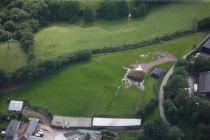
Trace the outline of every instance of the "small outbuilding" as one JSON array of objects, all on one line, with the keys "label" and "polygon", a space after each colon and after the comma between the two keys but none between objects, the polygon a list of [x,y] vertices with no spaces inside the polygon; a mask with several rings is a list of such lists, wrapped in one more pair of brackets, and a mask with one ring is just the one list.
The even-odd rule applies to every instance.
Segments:
[{"label": "small outbuilding", "polygon": [[208,39],[203,45],[201,48],[201,51],[205,53],[210,53],[210,39]]},{"label": "small outbuilding", "polygon": [[160,79],[161,78],[165,75],[166,71],[160,68],[157,68],[157,67],[151,72],[150,76],[156,79]]},{"label": "small outbuilding", "polygon": [[198,94],[203,95],[210,95],[210,71],[205,71],[207,72],[200,72],[199,75],[199,79],[198,90]]},{"label": "small outbuilding", "polygon": [[4,140],[18,140],[19,138],[19,130],[21,123],[20,121],[15,120],[11,120],[8,127],[7,128],[5,134]]},{"label": "small outbuilding", "polygon": [[8,110],[11,111],[17,112],[21,112],[23,105],[23,101],[21,101],[11,100],[9,106]]}]

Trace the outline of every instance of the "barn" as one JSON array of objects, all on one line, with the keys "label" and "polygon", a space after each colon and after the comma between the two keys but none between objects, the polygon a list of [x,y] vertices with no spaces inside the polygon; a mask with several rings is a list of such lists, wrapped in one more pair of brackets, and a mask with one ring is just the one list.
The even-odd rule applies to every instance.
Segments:
[{"label": "barn", "polygon": [[23,101],[21,101],[11,100],[9,106],[8,110],[11,111],[17,112],[21,112],[23,105]]},{"label": "barn", "polygon": [[92,127],[94,128],[98,128],[103,129],[101,128],[114,129],[135,129],[140,128],[141,124],[141,119],[133,118],[106,118],[94,117],[92,123]]},{"label": "barn", "polygon": [[92,118],[77,117],[73,117],[57,116],[53,116],[53,119],[51,125],[53,126],[51,127],[67,128],[91,128]]},{"label": "barn", "polygon": [[166,71],[160,68],[157,68],[157,67],[151,72],[150,76],[156,79],[159,79],[165,75]]}]

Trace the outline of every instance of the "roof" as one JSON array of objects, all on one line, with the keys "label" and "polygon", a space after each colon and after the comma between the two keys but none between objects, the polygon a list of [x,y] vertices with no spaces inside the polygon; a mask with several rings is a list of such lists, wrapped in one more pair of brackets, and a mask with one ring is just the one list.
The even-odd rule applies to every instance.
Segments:
[{"label": "roof", "polygon": [[23,101],[21,101],[11,100],[9,106],[9,111],[21,111],[23,106]]},{"label": "roof", "polygon": [[70,117],[60,116],[53,116],[53,119],[51,125],[57,127],[62,127],[67,128],[76,127],[80,128],[91,127],[92,118],[75,117]]},{"label": "roof", "polygon": [[210,39],[208,39],[203,45],[204,48],[210,49]]},{"label": "roof", "polygon": [[46,138],[40,137],[30,136],[28,140],[49,140]]},{"label": "roof", "polygon": [[14,136],[18,135],[19,129],[21,122],[16,120],[11,120],[8,127],[7,127],[5,135],[11,137],[16,137]]},{"label": "roof", "polygon": [[159,78],[163,76],[166,72],[166,71],[160,68],[158,68],[156,67],[152,72],[150,75],[155,78]]},{"label": "roof", "polygon": [[210,85],[209,87],[210,79],[210,71],[206,71],[208,72],[203,72],[199,73],[199,79],[198,92],[201,93],[210,93]]},{"label": "roof", "polygon": [[57,135],[54,139],[55,140],[73,140],[77,139],[82,140],[99,140],[103,137],[102,136],[100,131],[96,131],[90,130],[79,129],[79,130],[68,132]]},{"label": "roof", "polygon": [[138,82],[142,82],[144,79],[145,75],[144,71],[140,70],[132,70],[127,74],[127,78],[134,81]]},{"label": "roof", "polygon": [[28,126],[26,131],[24,135],[24,137],[29,138],[31,136],[32,136],[36,129],[38,125],[39,120],[37,119],[31,119]]},{"label": "roof", "polygon": [[122,118],[100,118],[94,117],[93,120],[92,126],[101,127],[105,126],[106,127],[114,127],[119,126],[117,127],[124,126],[126,127],[131,126],[140,126],[141,124],[141,119],[132,119],[128,118],[130,119]]}]

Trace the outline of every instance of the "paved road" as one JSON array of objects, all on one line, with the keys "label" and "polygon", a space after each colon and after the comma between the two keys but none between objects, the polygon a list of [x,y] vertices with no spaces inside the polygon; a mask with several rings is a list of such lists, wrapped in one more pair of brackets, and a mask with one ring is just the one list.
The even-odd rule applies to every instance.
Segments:
[{"label": "paved road", "polygon": [[164,100],[164,92],[163,88],[166,84],[168,80],[173,72],[174,68],[174,66],[170,68],[170,69],[165,76],[161,84],[159,92],[159,105],[160,115],[163,120],[163,121],[168,122],[164,112],[164,104],[163,106]]},{"label": "paved road", "polygon": [[[164,92],[163,88],[166,84],[168,80],[173,73],[174,69],[174,67],[173,65],[169,71],[168,71],[163,80],[160,87],[159,94],[159,103],[160,117],[161,117],[163,121],[168,122],[164,112],[164,104],[163,106],[164,100]],[[181,58],[186,59],[188,55],[189,55],[194,51],[199,48],[201,44],[209,38],[210,38],[210,34],[206,36],[197,46]]]}]

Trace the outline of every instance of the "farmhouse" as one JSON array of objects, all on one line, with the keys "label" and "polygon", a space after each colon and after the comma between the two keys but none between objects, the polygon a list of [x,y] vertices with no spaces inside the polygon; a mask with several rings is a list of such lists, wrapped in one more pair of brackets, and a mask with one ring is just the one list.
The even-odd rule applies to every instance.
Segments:
[{"label": "farmhouse", "polygon": [[203,45],[201,48],[201,51],[208,53],[210,53],[210,39],[208,39]]},{"label": "farmhouse", "polygon": [[119,129],[134,128],[139,128],[141,125],[141,119],[137,119],[125,118],[104,118],[94,117],[92,123],[92,127],[99,128],[104,128]]},{"label": "farmhouse", "polygon": [[23,101],[21,101],[11,100],[9,106],[8,110],[10,111],[21,112],[23,105]]},{"label": "farmhouse", "polygon": [[5,135],[4,140],[18,140],[19,138],[18,139],[19,135],[19,128],[21,124],[21,122],[16,120],[11,120],[8,127],[7,127]]},{"label": "farmhouse", "polygon": [[203,72],[199,73],[199,79],[198,92],[199,94],[204,95],[210,94],[210,84],[209,86],[210,82],[210,71],[206,71],[208,72]]},{"label": "farmhouse", "polygon": [[55,137],[54,140],[101,140],[102,136],[100,131],[86,130],[78,129],[80,130],[78,130],[74,132],[69,132],[60,134]]},{"label": "farmhouse", "polygon": [[70,117],[58,116],[53,116],[53,119],[51,125],[54,127],[69,128],[90,128],[91,126],[92,118],[75,117]]}]

